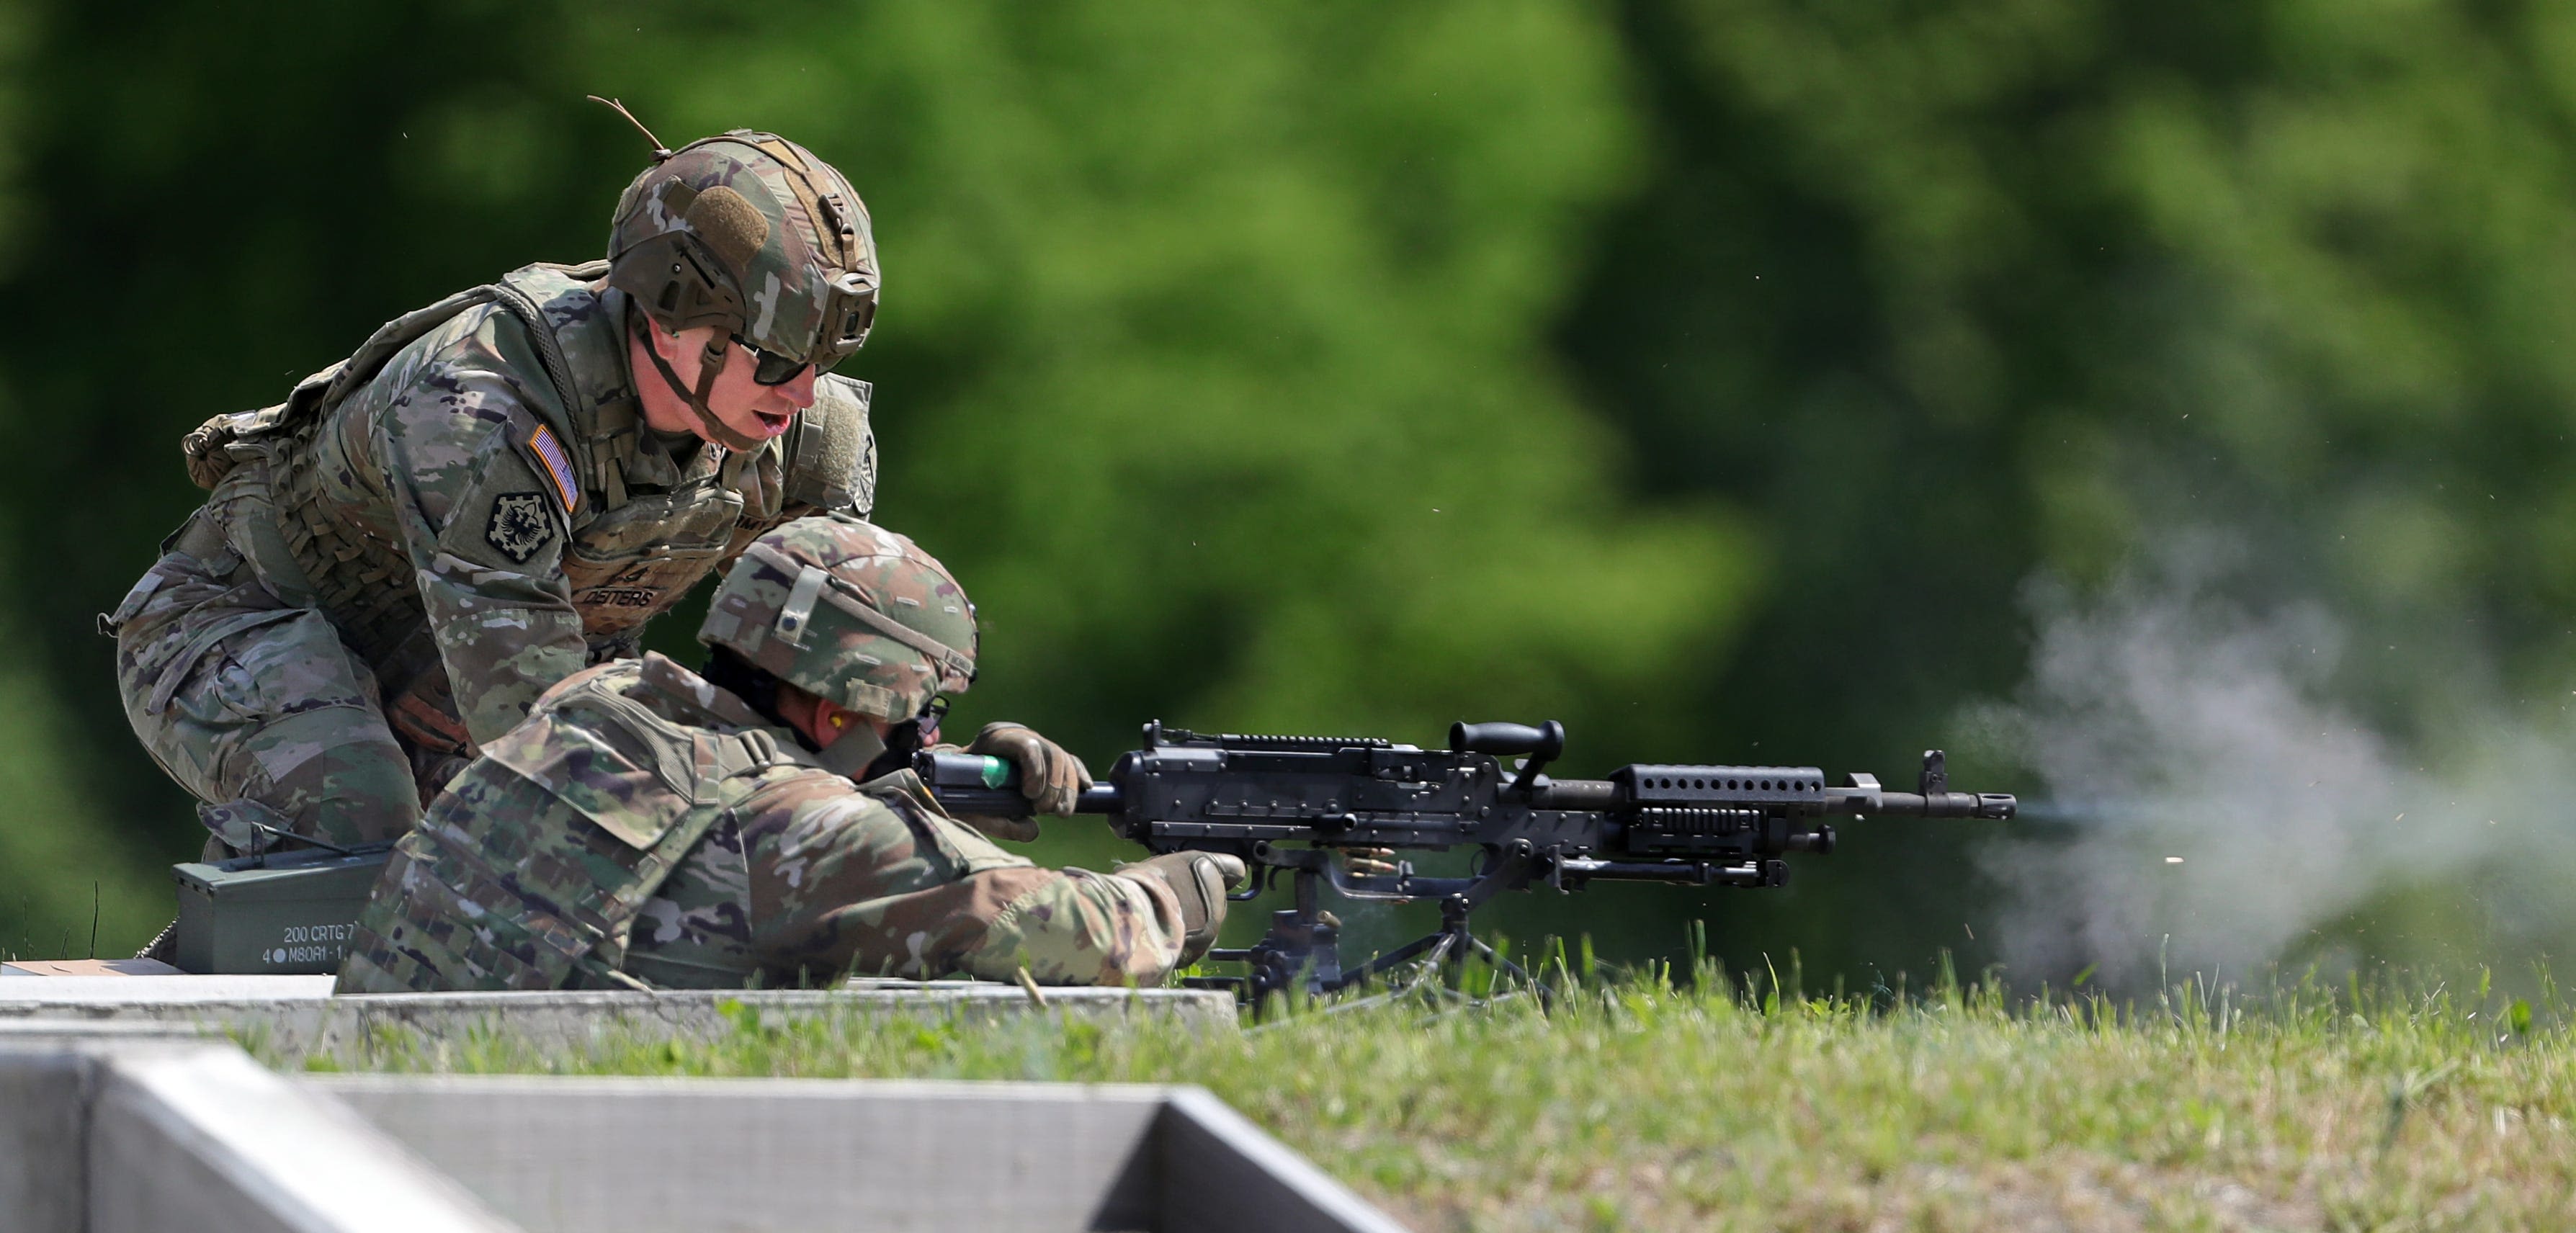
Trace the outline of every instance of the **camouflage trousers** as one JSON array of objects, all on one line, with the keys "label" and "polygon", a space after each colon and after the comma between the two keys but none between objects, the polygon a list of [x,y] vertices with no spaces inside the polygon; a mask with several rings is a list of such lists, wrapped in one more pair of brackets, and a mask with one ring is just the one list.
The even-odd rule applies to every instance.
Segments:
[{"label": "camouflage trousers", "polygon": [[202,530],[203,516],[181,534],[107,620],[117,639],[118,685],[127,719],[148,753],[182,787],[209,805],[249,799],[269,808],[290,831],[343,844],[399,838],[419,816],[424,796],[413,769],[416,753],[394,735],[379,706],[373,673],[347,651],[330,622],[317,610],[290,606],[270,592],[220,536]]},{"label": "camouflage trousers", "polygon": [[[1159,982],[1178,961],[1183,931],[1177,903],[1161,884],[1083,870],[1040,868],[947,819],[907,819],[892,810],[874,809],[826,818],[769,810],[738,826],[730,817],[714,824],[634,921],[623,969],[663,988],[808,984],[850,974],[930,979],[949,975],[1012,981],[1024,967],[1041,984],[1148,985]],[[909,821],[956,832],[929,837],[938,847],[974,849],[964,873],[942,861],[918,859],[923,835]]]}]

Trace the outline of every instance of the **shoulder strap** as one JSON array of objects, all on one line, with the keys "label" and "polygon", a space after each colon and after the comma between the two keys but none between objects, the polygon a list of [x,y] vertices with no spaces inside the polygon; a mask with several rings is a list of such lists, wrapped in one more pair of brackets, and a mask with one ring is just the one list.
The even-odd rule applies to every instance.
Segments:
[{"label": "shoulder strap", "polygon": [[493,300],[492,286],[465,290],[381,325],[352,355],[300,380],[282,403],[251,411],[217,414],[182,438],[181,449],[191,480],[210,491],[239,461],[230,447],[235,441],[250,442],[311,423],[358,385],[372,378],[395,353],[462,311]]},{"label": "shoulder strap", "polygon": [[[524,284],[529,273],[541,272],[572,282],[605,275],[606,262],[575,266],[539,265],[504,276],[500,281],[464,290],[401,316],[380,327],[348,358],[299,383],[295,395],[305,395],[308,387],[321,386],[319,397],[310,399],[311,409],[325,409],[338,403],[357,387],[374,378],[396,353],[464,311],[483,304],[497,302],[525,325],[557,394],[566,406],[574,405],[575,385],[560,345],[538,299]],[[290,395],[286,420],[298,419],[303,409],[292,407],[299,399]]]},{"label": "shoulder strap", "polygon": [[605,277],[608,267],[605,261],[570,266],[542,263],[515,271],[483,289],[525,323],[562,406],[569,411],[578,406],[579,384],[555,327],[543,308],[545,300],[575,284],[592,282]]},{"label": "shoulder strap", "polygon": [[350,357],[299,384],[296,392],[301,395],[307,386],[327,381],[312,407],[325,409],[340,402],[351,390],[373,378],[396,353],[465,310],[494,300],[495,286],[487,285],[465,290],[391,320],[374,332]]},{"label": "shoulder strap", "polygon": [[336,405],[357,387],[374,378],[396,353],[463,312],[486,303],[498,302],[525,325],[562,405],[574,407],[577,387],[561,346],[538,298],[520,283],[534,272],[572,281],[592,281],[606,274],[605,261],[575,266],[540,265],[513,272],[497,282],[467,289],[380,325],[352,355],[299,381],[284,402],[254,411],[222,414],[211,418],[183,439],[182,448],[193,481],[211,489],[232,467],[224,446],[301,426]]}]

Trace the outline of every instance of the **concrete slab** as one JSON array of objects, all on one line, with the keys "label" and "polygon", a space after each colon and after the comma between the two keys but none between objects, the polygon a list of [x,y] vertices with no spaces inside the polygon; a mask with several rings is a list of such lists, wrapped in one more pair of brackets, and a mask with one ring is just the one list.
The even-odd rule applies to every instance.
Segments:
[{"label": "concrete slab", "polygon": [[853,1227],[858,1212],[871,1229],[1055,1233],[1171,1227],[1158,1222],[1153,1142],[1168,1090],[1145,1086],[950,1082],[332,1075],[307,1077],[306,1086],[330,1093],[531,1233],[815,1230]]},{"label": "concrete slab", "polygon": [[1174,1088],[1159,1126],[1157,1224],[1161,1229],[1222,1229],[1232,1233],[1297,1233],[1326,1229],[1354,1233],[1405,1233],[1402,1227],[1201,1087]]},{"label": "concrete slab", "polygon": [[770,1027],[840,1017],[904,1015],[985,1022],[1037,1013],[1116,1021],[1153,1017],[1211,1031],[1234,1031],[1237,1005],[1224,991],[1048,988],[1041,1003],[1018,986],[963,981],[919,982],[864,980],[833,990],[455,993],[331,997],[329,976],[192,976],[145,978],[98,976],[0,981],[0,1023],[35,1020],[105,1024],[161,1024],[230,1033],[275,1059],[291,1063],[320,1055],[352,1068],[376,1065],[388,1047],[409,1048],[475,1036],[506,1035],[546,1049],[588,1050],[610,1045],[710,1037],[733,1030],[725,1004],[751,1006]]},{"label": "concrete slab", "polygon": [[724,1080],[272,1074],[232,1045],[91,1039],[52,1044],[0,1038],[0,1228],[38,1233],[378,1233],[797,1232],[822,1228],[915,1229],[954,1233],[1086,1233],[1126,1229],[1224,1229],[1236,1233],[1403,1233],[1399,1226],[1208,1095],[1192,1087],[887,1080]]},{"label": "concrete slab", "polygon": [[0,1018],[0,1050],[16,1046],[32,1047],[84,1042],[111,1045],[123,1042],[180,1041],[221,1041],[221,1031],[195,1023],[140,1020],[49,1019],[45,1018]]},{"label": "concrete slab", "polygon": [[715,1229],[760,1233],[847,1227],[968,1233],[1088,1233],[1099,1230],[1226,1230],[1230,1233],[1403,1233],[1401,1227],[1203,1090],[1193,1087],[902,1080],[692,1079],[331,1075],[306,1077],[306,1088],[331,1094],[531,1233],[687,1233]]},{"label": "concrete slab", "polygon": [[20,1233],[86,1233],[87,1158],[82,1146],[87,1136],[87,1091],[91,1084],[89,1062],[78,1054],[61,1049],[13,1048],[10,1039],[0,1036],[0,1222]]},{"label": "concrete slab", "polygon": [[120,975],[54,975],[39,979],[0,980],[0,1017],[21,1014],[19,1004],[65,1006],[106,1005],[125,1003],[163,1004],[225,1002],[312,1001],[329,998],[335,978],[331,976],[194,975],[183,974],[145,978]]},{"label": "concrete slab", "polygon": [[149,1233],[178,1229],[217,1233],[353,1233],[357,1230],[404,1230],[413,1233],[517,1233],[512,1226],[462,1187],[341,1104],[267,1071],[236,1049],[227,1046],[112,1054],[99,1069],[88,1111],[86,1204],[89,1233]]},{"label": "concrete slab", "polygon": [[152,959],[134,958],[130,959],[98,959],[42,961],[24,960],[0,964],[0,977],[31,976],[48,977],[101,976],[173,976],[185,974],[181,969]]},{"label": "concrete slab", "polygon": [[[41,1031],[0,1032],[0,1228],[38,1233],[153,1233],[176,1228],[221,1233],[335,1233],[395,1229],[442,1233],[518,1233],[473,1196],[336,1100],[263,1069],[228,1042],[156,1040],[129,1031],[46,1039]],[[61,1026],[22,1020],[14,1029]]]}]

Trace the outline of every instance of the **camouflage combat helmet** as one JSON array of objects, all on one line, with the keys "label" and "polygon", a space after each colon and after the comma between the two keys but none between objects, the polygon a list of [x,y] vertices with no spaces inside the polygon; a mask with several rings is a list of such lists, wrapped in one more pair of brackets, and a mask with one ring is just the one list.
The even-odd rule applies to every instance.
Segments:
[{"label": "camouflage combat helmet", "polygon": [[809,363],[825,370],[862,346],[873,321],[879,284],[877,257],[867,209],[841,173],[797,144],[771,133],[735,130],[669,151],[656,146],[656,163],[630,183],[616,207],[609,247],[609,285],[626,293],[639,311],[669,332],[714,325],[696,390],[688,389],[659,355],[646,348],[655,365],[715,439],[737,450],[759,445],[723,426],[707,409],[706,398],[738,338],[758,353],[758,380],[782,385]]},{"label": "camouflage combat helmet", "polygon": [[847,709],[897,723],[919,716],[936,696],[965,691],[975,674],[976,627],[972,605],[948,570],[905,537],[846,515],[802,517],[759,538],[737,560],[713,598],[699,640],[728,648],[754,667]]}]

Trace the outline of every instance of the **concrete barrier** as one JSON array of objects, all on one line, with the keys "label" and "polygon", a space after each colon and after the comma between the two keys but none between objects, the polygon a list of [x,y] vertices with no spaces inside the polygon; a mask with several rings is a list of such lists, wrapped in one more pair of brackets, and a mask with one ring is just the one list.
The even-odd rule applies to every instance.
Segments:
[{"label": "concrete barrier", "polygon": [[954,1232],[1219,1229],[1231,1233],[1399,1233],[1399,1226],[1201,1089],[1191,1087],[884,1080],[702,1080],[502,1077],[315,1076],[310,1083],[334,1094],[533,1233],[598,1229],[634,1233],[853,1228]]},{"label": "concrete barrier", "polygon": [[510,1225],[449,1179],[336,1102],[316,1098],[233,1049],[194,1048],[112,1055],[92,1098],[88,1136],[88,1233],[268,1233],[272,1230],[380,1230],[391,1233],[509,1233]]},{"label": "concrete barrier", "polygon": [[358,1230],[401,1230],[407,1233],[510,1233],[511,1226],[460,1187],[344,1107],[263,1069],[233,1046],[73,1039],[30,1031],[0,1038],[0,1214],[9,1229],[37,1233],[354,1233]]},{"label": "concrete barrier", "polygon": [[981,1023],[1038,1013],[1107,1021],[1154,1017],[1215,1031],[1233,1031],[1238,1011],[1230,995],[1213,990],[1044,989],[1042,1003],[1017,986],[967,981],[924,982],[861,980],[830,990],[454,993],[331,997],[329,976],[71,976],[0,978],[0,1021],[43,1019],[190,1026],[234,1034],[273,1060],[294,1064],[318,1056],[357,1070],[379,1065],[386,1045],[409,1051],[479,1035],[506,1035],[546,1049],[585,1051],[608,1045],[704,1038],[731,1030],[728,1003],[752,1008],[769,1027],[853,1017],[912,1015]]},{"label": "concrete barrier", "polygon": [[136,1030],[83,1039],[80,1025],[19,1023],[0,1033],[0,1224],[37,1233],[415,1231],[422,1233],[630,1233],[850,1229],[988,1231],[1224,1230],[1228,1233],[1400,1233],[1400,1227],[1200,1089],[1184,1087],[897,1081],[713,1080],[355,1075],[278,1077],[230,1046],[159,1042]]},{"label": "concrete barrier", "polygon": [[84,1148],[92,1068],[88,1060],[55,1041],[48,1048],[17,1047],[0,1040],[0,1213],[7,1213],[9,1228],[30,1233],[82,1233],[86,1229],[87,1157]]}]

